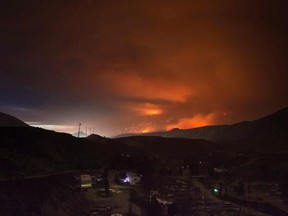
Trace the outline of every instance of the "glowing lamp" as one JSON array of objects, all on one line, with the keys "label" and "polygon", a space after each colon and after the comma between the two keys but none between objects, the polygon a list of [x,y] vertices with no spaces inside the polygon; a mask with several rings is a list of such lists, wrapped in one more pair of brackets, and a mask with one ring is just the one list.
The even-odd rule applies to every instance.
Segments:
[{"label": "glowing lamp", "polygon": [[124,180],[125,184],[126,183],[130,182],[129,176],[128,178],[127,176]]}]

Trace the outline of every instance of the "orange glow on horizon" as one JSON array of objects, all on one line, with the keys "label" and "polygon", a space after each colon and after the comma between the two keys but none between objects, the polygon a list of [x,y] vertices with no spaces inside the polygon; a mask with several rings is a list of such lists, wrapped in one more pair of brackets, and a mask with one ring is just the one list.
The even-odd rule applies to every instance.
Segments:
[{"label": "orange glow on horizon", "polygon": [[177,123],[168,125],[165,129],[170,130],[174,128],[187,129],[199,127],[210,125],[214,123],[214,119],[215,119],[216,115],[215,113],[211,113],[207,115],[204,115],[198,114],[191,118],[184,118],[180,119]]},{"label": "orange glow on horizon", "polygon": [[140,132],[142,133],[146,133],[153,132],[153,128],[149,127],[145,128]]}]

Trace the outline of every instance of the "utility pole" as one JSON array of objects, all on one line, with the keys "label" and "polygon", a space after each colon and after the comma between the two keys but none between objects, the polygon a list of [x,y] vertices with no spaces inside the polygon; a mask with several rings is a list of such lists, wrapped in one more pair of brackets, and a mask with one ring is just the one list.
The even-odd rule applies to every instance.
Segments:
[{"label": "utility pole", "polygon": [[78,139],[80,137],[80,133],[81,123],[79,123],[78,126],[79,127],[78,132]]}]

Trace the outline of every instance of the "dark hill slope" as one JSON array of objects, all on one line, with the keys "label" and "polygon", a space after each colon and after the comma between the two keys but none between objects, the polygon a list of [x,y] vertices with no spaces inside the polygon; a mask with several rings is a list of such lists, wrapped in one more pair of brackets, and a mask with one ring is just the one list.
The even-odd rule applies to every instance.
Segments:
[{"label": "dark hill slope", "polygon": [[28,127],[28,125],[22,121],[18,119],[17,118],[7,114],[5,114],[1,112],[0,113],[0,127]]},{"label": "dark hill slope", "polygon": [[94,141],[102,143],[106,143],[109,139],[106,138],[96,134],[92,134],[87,137],[85,138],[92,141]]},{"label": "dark hill slope", "polygon": [[222,147],[218,144],[203,140],[196,140],[181,138],[168,138],[149,136],[132,136],[130,137],[126,137],[114,139],[113,138],[112,142],[125,144],[129,146],[136,147],[143,149],[143,153],[160,156],[161,157],[182,157],[188,155],[206,155],[210,152],[212,152],[220,149]]},{"label": "dark hill slope", "polygon": [[288,108],[279,111],[275,113],[257,120],[249,122],[243,122],[229,126],[225,132],[221,134],[216,138],[219,140],[227,140],[250,139],[265,139],[279,141],[288,142]]},{"label": "dark hill slope", "polygon": [[231,125],[223,125],[209,126],[191,129],[181,130],[183,129],[174,129],[170,131],[157,132],[144,134],[146,136],[156,136],[167,137],[171,138],[174,137],[178,137],[192,139],[201,139],[216,142],[224,143],[228,143],[236,150],[255,151],[259,150],[268,151],[274,150],[277,151],[288,150],[288,107],[270,115],[254,121],[249,122],[249,121],[242,122]]},{"label": "dark hill slope", "polygon": [[0,177],[28,175],[32,175],[40,173],[44,173],[64,170],[93,169],[98,168],[109,161],[113,155],[123,152],[129,152],[135,154],[140,154],[144,151],[137,147],[128,146],[124,143],[116,143],[105,138],[97,137],[97,139],[90,140],[86,138],[77,138],[65,133],[59,133],[39,128],[29,127],[0,127]]},{"label": "dark hill slope", "polygon": [[169,138],[173,138],[178,137],[190,139],[203,139],[213,141],[217,140],[218,136],[226,131],[229,126],[227,125],[217,125],[213,126],[208,126],[190,129],[180,129],[176,128],[170,131],[156,132],[152,133],[148,133],[147,136],[160,136]]},{"label": "dark hill slope", "polygon": [[100,143],[94,142],[84,139],[78,139],[68,134],[51,131],[38,128],[28,127],[0,127],[0,162],[1,174],[5,176],[10,175],[10,176],[17,175],[29,175],[41,172],[50,172],[62,170],[77,169],[88,169],[97,168],[109,155],[110,150],[108,151],[107,147]]},{"label": "dark hill slope", "polygon": [[235,146],[235,148],[239,148],[242,146],[246,146],[247,149],[256,150],[266,152],[273,152],[288,151],[288,107],[273,114],[257,120],[249,122],[244,122],[232,125],[222,134],[216,139],[219,141],[228,143],[231,145]]}]

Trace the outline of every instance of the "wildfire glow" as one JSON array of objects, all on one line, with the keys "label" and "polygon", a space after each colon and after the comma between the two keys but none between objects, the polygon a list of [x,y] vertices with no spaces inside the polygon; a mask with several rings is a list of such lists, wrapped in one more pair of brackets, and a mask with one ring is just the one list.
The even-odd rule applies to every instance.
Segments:
[{"label": "wildfire glow", "polygon": [[180,119],[177,123],[168,125],[166,129],[169,130],[174,129],[172,128],[176,128],[187,129],[192,128],[205,126],[213,124],[215,117],[216,114],[215,113],[211,113],[207,115],[203,115],[199,114],[191,118],[186,118]]},{"label": "wildfire glow", "polygon": [[124,76],[117,73],[111,73],[103,78],[103,83],[109,83],[113,80],[118,80],[115,82],[113,87],[108,90],[115,94],[126,95],[127,97],[131,97],[147,99],[153,98],[154,99],[158,99],[176,102],[185,102],[188,97],[192,95],[195,95],[195,91],[189,86],[177,83],[167,80],[163,81],[163,79],[155,79],[143,78],[132,73]]},{"label": "wildfire glow", "polygon": [[149,109],[144,112],[148,115],[158,115],[162,113],[162,110],[158,109]]},{"label": "wildfire glow", "polygon": [[143,103],[139,104],[132,104],[126,105],[126,109],[127,108],[132,111],[138,115],[143,116],[150,116],[161,115],[163,112],[163,108],[157,105],[149,103]]},{"label": "wildfire glow", "polygon": [[152,128],[146,128],[142,130],[141,133],[148,133],[153,131]]}]

